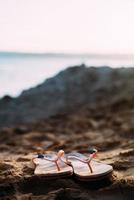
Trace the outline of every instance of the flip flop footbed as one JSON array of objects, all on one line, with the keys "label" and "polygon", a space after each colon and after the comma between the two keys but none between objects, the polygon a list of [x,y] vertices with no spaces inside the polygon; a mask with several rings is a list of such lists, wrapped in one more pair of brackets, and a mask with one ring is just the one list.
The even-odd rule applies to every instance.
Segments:
[{"label": "flip flop footbed", "polygon": [[39,175],[53,176],[64,175],[70,175],[68,174],[72,175],[73,171],[72,167],[71,167],[60,160],[58,160],[58,164],[60,168],[60,171],[58,171],[58,170],[55,163],[51,161],[44,160],[44,159],[43,159],[38,158],[34,159],[34,162],[36,166],[35,169],[34,174]]},{"label": "flip flop footbed", "polygon": [[[99,162],[92,160],[91,160],[90,164],[93,170],[93,173],[91,173],[91,172],[88,165],[86,164],[88,163],[84,163],[80,161],[75,158],[70,158],[69,160],[71,163],[73,167],[74,173],[75,175],[84,179],[84,178],[87,179],[87,178],[92,179],[98,179],[103,176],[108,175],[113,171],[113,167],[110,165]],[[87,157],[81,154],[80,153],[79,158],[83,159],[87,158]],[[78,157],[78,154],[77,155]]]}]

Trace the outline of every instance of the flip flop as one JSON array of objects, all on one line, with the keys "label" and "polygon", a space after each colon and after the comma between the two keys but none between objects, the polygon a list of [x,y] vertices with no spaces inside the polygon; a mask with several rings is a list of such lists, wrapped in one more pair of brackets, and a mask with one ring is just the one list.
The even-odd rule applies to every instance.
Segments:
[{"label": "flip flop", "polygon": [[46,177],[51,177],[55,178],[61,176],[71,176],[73,174],[73,170],[71,166],[70,166],[60,158],[64,155],[64,151],[62,150],[61,150],[56,154],[57,153],[47,154],[39,154],[35,155],[32,159],[32,163],[33,163],[35,167],[34,174],[37,175],[42,175]]},{"label": "flip flop", "polygon": [[82,154],[78,153],[72,153],[66,154],[65,159],[66,159],[66,163],[71,164],[73,168],[75,176],[80,180],[86,181],[93,180],[98,180],[103,179],[107,177],[112,174],[113,169],[114,168],[110,165],[95,161],[92,159],[96,156],[97,150],[93,149],[91,150],[90,151],[90,156],[88,157]]}]

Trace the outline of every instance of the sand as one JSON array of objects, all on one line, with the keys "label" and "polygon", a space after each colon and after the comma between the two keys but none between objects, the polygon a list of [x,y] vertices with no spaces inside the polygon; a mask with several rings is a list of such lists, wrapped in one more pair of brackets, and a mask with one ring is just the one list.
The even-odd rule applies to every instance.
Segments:
[{"label": "sand", "polygon": [[[87,200],[111,200],[116,199],[121,200],[134,199],[134,120],[134,109],[132,101],[124,102],[125,101],[107,105],[95,107],[94,109],[87,106],[77,111],[66,114],[62,114],[52,117],[47,120],[43,120],[36,123],[26,124],[12,128],[5,128],[0,130],[0,199],[12,199],[25,200],[29,199],[38,200],[36,199],[47,200],[61,199],[68,200],[72,199]],[[34,175],[34,170],[30,167],[30,162],[33,153],[38,152],[44,153],[64,149],[65,152],[77,151],[88,155],[88,147],[95,147],[99,151],[97,159],[112,165],[114,169],[113,175],[109,178],[95,182],[86,182],[86,183],[78,181],[75,176],[64,178],[60,178],[53,180],[47,180],[46,178]]]}]

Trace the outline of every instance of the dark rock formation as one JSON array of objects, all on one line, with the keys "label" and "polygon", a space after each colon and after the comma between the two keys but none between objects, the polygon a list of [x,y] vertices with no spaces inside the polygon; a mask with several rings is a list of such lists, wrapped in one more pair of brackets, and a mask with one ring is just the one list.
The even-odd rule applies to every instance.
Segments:
[{"label": "dark rock formation", "polygon": [[53,78],[48,79],[43,83],[34,88],[25,91],[17,98],[12,99],[8,97],[3,98],[0,102],[0,126],[9,126],[17,124],[27,123],[36,121],[42,119],[47,118],[58,113],[65,113],[82,107],[90,103],[90,106],[94,106],[99,103],[108,104],[112,102],[120,99],[133,98],[134,94],[134,68],[124,68],[114,69],[107,67],[102,67],[98,68],[92,67],[87,68],[86,66],[82,65],[81,66],[71,67],[61,72]]}]

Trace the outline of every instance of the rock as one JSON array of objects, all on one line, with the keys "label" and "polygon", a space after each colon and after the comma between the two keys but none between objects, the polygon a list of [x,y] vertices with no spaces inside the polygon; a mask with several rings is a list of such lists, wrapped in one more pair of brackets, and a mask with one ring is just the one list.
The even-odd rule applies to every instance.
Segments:
[{"label": "rock", "polygon": [[54,77],[47,80],[43,83],[34,88],[22,92],[22,94],[17,98],[13,99],[7,96],[0,100],[0,127],[11,126],[18,124],[30,123],[39,120],[61,113],[65,113],[76,110],[83,107],[88,104],[93,108],[99,103],[103,105],[117,101],[130,99],[134,98],[134,68],[125,68],[113,69],[109,67],[101,67],[97,68],[93,67],[87,67],[84,65],[79,66],[71,67],[61,72]]}]

